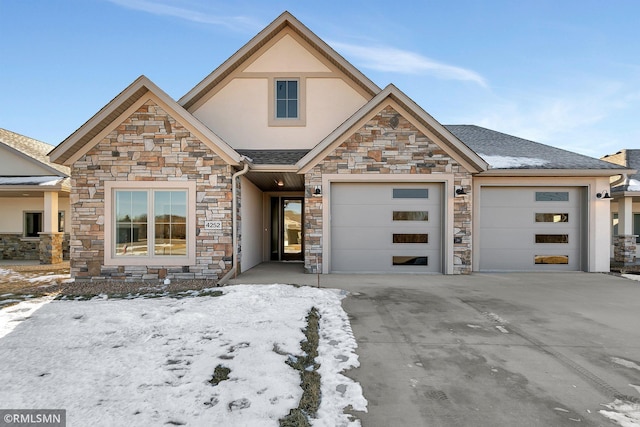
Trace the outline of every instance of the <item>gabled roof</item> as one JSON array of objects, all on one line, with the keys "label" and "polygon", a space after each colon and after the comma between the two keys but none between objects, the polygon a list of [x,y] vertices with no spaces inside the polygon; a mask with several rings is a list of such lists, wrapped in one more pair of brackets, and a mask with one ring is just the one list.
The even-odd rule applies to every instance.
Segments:
[{"label": "gabled roof", "polygon": [[230,164],[237,165],[241,159],[240,155],[218,136],[177,103],[144,75],[138,78],[58,146],[49,153],[51,160],[58,163],[70,165],[80,155],[92,148],[89,144],[97,136],[118,125],[115,120],[140,100],[145,100],[152,96],[159,100],[169,109],[168,113],[195,134],[217,154]]},{"label": "gabled roof", "polygon": [[[41,141],[13,132],[0,128],[0,144],[5,146],[16,154],[36,164],[49,172],[48,175],[52,175],[64,177],[69,177],[70,171],[68,167],[52,163],[47,155],[54,147]],[[0,170],[0,175],[3,173]]]},{"label": "gabled roof", "polygon": [[624,172],[625,167],[576,153],[473,125],[447,125],[446,128],[490,164],[491,168],[486,174],[496,171],[495,173],[519,171],[524,172],[534,170],[538,173],[545,170],[557,173],[573,171],[587,172],[592,175],[610,176]]},{"label": "gabled roof", "polygon": [[348,76],[363,89],[372,96],[380,92],[380,88],[367,77],[347,61],[326,43],[288,12],[285,11],[264,29],[180,99],[178,103],[188,110],[226,77],[239,67],[262,47],[281,32],[287,26],[302,38],[334,65]]},{"label": "gabled roof", "polygon": [[488,168],[487,163],[417,104],[391,83],[329,135],[301,159],[297,163],[301,173],[305,173],[318,163],[331,151],[339,145],[354,132],[359,122],[368,116],[382,109],[388,102],[392,101],[399,105],[410,117],[404,117],[422,126],[425,131],[441,148],[458,161],[468,170],[473,173],[481,172]]}]

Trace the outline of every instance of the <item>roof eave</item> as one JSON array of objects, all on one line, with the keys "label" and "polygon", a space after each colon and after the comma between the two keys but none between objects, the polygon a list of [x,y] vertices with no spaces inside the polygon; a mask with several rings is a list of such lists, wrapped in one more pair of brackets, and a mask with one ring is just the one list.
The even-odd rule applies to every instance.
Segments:
[{"label": "roof eave", "polygon": [[625,169],[547,169],[525,168],[520,169],[490,169],[480,173],[476,176],[482,177],[489,176],[572,176],[590,176],[609,177],[627,173],[631,170]]},{"label": "roof eave", "polygon": [[119,94],[71,135],[49,153],[50,158],[54,162],[69,166],[75,153],[81,149],[108,127],[122,114],[129,108],[146,95],[150,93],[154,95],[171,109],[184,124],[190,125],[219,149],[218,154],[231,165],[238,165],[243,158],[225,142],[198,120],[185,110],[143,74]]},{"label": "roof eave", "polygon": [[382,104],[388,97],[403,108],[431,132],[444,141],[448,143],[447,147],[451,148],[457,154],[467,163],[471,173],[478,173],[487,169],[489,164],[479,156],[418,105],[395,86],[390,84],[337,128],[326,137],[308,153],[296,163],[303,174],[317,164],[319,156],[335,142],[353,130],[354,126]]},{"label": "roof eave", "polygon": [[288,26],[330,60],[372,96],[380,92],[380,88],[372,81],[351,64],[286,10],[270,24],[261,31],[222,64],[200,82],[186,94],[178,100],[179,104],[188,110],[196,104],[202,97],[236,69],[270,40]]}]

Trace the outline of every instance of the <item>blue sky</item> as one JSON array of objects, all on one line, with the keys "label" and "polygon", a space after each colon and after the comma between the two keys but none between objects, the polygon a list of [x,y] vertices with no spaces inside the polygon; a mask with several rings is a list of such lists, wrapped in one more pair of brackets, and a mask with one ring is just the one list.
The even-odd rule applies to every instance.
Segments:
[{"label": "blue sky", "polygon": [[474,124],[596,157],[626,148],[640,148],[640,0],[551,0],[333,1],[318,2],[271,0],[218,1],[214,0],[0,0],[0,127],[56,145],[59,144],[142,73],[177,100],[286,9],[382,88],[392,82],[443,124]]}]

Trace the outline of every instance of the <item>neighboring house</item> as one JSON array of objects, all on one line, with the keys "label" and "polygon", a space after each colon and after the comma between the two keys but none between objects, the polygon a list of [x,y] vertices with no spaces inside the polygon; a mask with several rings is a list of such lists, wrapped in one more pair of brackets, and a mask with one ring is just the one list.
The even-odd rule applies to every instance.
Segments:
[{"label": "neighboring house", "polygon": [[70,167],[74,184],[70,196],[72,213],[71,272],[78,279],[106,278],[128,280],[167,278],[221,280],[266,261],[299,260],[308,272],[402,272],[464,274],[474,271],[514,270],[519,271],[609,271],[609,202],[596,197],[614,175],[626,172],[628,168],[474,126],[443,126],[394,85],[381,89],[291,15],[285,12],[177,102],[142,75],[50,153],[52,160]]},{"label": "neighboring house", "polygon": [[47,155],[54,147],[40,141],[0,128],[0,260],[39,260],[44,264],[57,264],[68,258],[68,228],[70,180],[68,167],[51,163]]},{"label": "neighboring house", "polygon": [[612,250],[614,257],[614,261],[625,264],[635,263],[640,253],[640,173],[636,172],[640,169],[640,149],[624,149],[616,153],[606,156],[601,159],[631,169],[635,169],[636,173],[625,173],[611,181],[611,212],[613,220],[612,241]]}]

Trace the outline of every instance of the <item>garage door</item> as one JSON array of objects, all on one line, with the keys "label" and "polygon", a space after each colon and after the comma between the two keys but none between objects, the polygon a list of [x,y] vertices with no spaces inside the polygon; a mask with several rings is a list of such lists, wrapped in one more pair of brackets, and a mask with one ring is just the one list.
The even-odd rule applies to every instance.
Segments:
[{"label": "garage door", "polygon": [[333,183],[331,187],[331,268],[332,272],[375,272],[379,273],[416,272],[441,272],[441,251],[442,195],[441,184]]},{"label": "garage door", "polygon": [[481,191],[480,222],[480,238],[479,269],[485,271],[549,271],[568,270],[575,271],[584,269],[583,246],[586,241],[583,236],[585,218],[583,189],[578,187],[483,187]]}]

